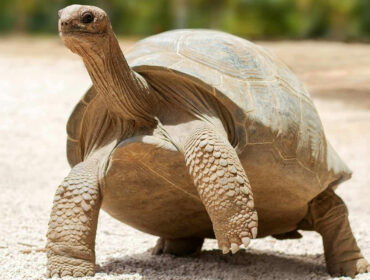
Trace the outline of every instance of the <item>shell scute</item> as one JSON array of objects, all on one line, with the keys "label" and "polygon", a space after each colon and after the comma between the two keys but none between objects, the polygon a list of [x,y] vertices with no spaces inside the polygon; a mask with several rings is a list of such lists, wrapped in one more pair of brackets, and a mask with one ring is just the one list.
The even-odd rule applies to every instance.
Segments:
[{"label": "shell scute", "polygon": [[295,158],[297,151],[297,147],[300,140],[299,137],[301,119],[300,102],[300,98],[295,95],[289,94],[283,94],[284,90],[280,85],[272,86],[272,91],[276,99],[277,105],[277,112],[276,116],[279,120],[279,131],[277,135],[275,143],[282,154],[283,158]]},{"label": "shell scute", "polygon": [[273,94],[268,84],[259,82],[249,82],[249,86],[250,94],[255,97],[254,100],[254,110],[250,114],[252,121],[247,127],[248,142],[253,144],[260,143],[269,143],[273,142],[278,132],[279,128],[279,123],[277,114],[276,110],[277,110]]},{"label": "shell scute", "polygon": [[[199,63],[217,70],[226,75],[243,80],[259,80],[271,78],[269,70],[262,66],[262,62],[252,47],[240,47],[241,43],[239,38],[220,32],[210,31],[210,36],[204,36],[201,34],[195,32],[187,35],[180,43],[179,54]],[[248,44],[246,41],[242,41],[243,45]]]}]

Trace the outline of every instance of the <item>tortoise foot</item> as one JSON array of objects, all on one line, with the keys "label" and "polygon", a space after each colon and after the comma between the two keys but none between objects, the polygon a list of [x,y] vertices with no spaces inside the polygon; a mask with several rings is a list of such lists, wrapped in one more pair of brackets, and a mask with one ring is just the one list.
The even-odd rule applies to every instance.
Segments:
[{"label": "tortoise foot", "polygon": [[47,269],[47,278],[54,277],[58,277],[71,276],[75,277],[94,276],[95,274],[95,264],[89,261],[81,259],[77,259],[64,256],[54,256],[49,259]]},{"label": "tortoise foot", "polygon": [[346,262],[339,263],[332,265],[328,265],[328,270],[331,276],[335,277],[342,276],[346,276],[354,278],[357,274],[363,273],[370,272],[370,265],[366,259],[364,258],[360,258],[362,259],[353,260]]},{"label": "tortoise foot", "polygon": [[95,274],[95,260],[94,253],[91,249],[85,248],[82,246],[70,246],[62,244],[56,244],[49,241],[47,256],[48,254],[47,271],[46,275],[48,278],[53,277],[58,277],[71,276],[75,277],[94,276]]},{"label": "tortoise foot", "polygon": [[162,238],[162,237],[158,239],[156,246],[152,250],[152,255],[170,254],[178,256],[186,256],[197,255],[200,253],[204,239],[202,238],[195,238],[197,237],[191,238],[172,239]]}]

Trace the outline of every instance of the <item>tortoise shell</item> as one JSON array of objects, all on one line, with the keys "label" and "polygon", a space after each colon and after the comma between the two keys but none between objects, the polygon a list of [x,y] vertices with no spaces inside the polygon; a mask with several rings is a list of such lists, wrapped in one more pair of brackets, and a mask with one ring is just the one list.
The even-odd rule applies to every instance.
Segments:
[{"label": "tortoise shell", "polygon": [[[281,176],[295,176],[309,183],[306,192],[310,192],[312,198],[329,186],[334,186],[350,177],[352,173],[332,148],[326,139],[318,113],[307,90],[286,65],[265,49],[241,38],[223,32],[203,30],[176,30],[152,36],[138,42],[124,55],[132,69],[143,76],[158,71],[180,76],[190,83],[194,83],[213,96],[227,108],[233,118],[237,140],[236,148],[239,154],[246,153],[253,158],[255,163],[271,169],[285,170]],[[92,87],[74,109],[67,126],[68,135],[67,150],[69,162],[72,166],[81,161],[90,148],[87,142],[92,142],[88,135],[84,135],[84,119],[87,114],[108,114],[106,109],[96,110],[102,103]],[[259,156],[262,152],[270,156]]]}]

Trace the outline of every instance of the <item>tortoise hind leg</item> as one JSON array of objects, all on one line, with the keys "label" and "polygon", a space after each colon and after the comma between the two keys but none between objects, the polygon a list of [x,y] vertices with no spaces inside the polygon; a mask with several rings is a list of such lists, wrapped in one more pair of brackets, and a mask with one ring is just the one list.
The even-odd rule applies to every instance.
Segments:
[{"label": "tortoise hind leg", "polygon": [[156,246],[152,250],[152,255],[168,254],[172,254],[177,256],[196,255],[200,253],[204,240],[204,238],[199,238],[195,237],[189,238],[185,238],[171,239],[162,237],[158,239]]},{"label": "tortoise hind leg", "polygon": [[301,222],[300,229],[315,230],[322,236],[325,256],[328,272],[333,276],[348,276],[353,277],[357,274],[361,273],[370,272],[370,266],[366,259],[362,255],[351,230],[348,218],[348,210],[342,199],[331,189],[327,189],[311,201],[306,219]]},{"label": "tortoise hind leg", "polygon": [[76,164],[67,177],[57,189],[50,218],[47,236],[47,277],[60,276],[71,276],[75,277],[92,276],[95,274],[95,252],[94,252],[96,228],[101,201],[97,175],[98,165],[97,161],[90,160]]}]

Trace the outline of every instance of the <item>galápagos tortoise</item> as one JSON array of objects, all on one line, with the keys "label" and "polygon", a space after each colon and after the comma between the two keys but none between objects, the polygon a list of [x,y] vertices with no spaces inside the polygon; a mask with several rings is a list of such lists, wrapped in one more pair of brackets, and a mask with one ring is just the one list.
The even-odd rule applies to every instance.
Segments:
[{"label": "gal\u00e1pagos tortoise", "polygon": [[81,56],[94,84],[74,109],[67,126],[68,133],[67,154],[72,170],[57,189],[47,234],[48,276],[82,276],[95,274],[95,237],[99,208],[103,209],[115,218],[140,230],[161,237],[152,252],[184,255],[200,251],[204,238],[216,238],[223,253],[236,252],[241,244],[247,247],[251,239],[272,235],[278,238],[294,238],[299,236],[297,229],[314,230],[322,234],[328,271],[333,275],[353,275],[369,270],[369,265],[360,252],[350,228],[345,203],[333,192],[336,186],[352,174],[327,141],[317,112],[308,93],[287,67],[266,50],[243,39],[221,32],[202,30],[180,30],[163,33],[140,41],[124,57],[105,12],[96,7],[73,5],[59,11],[59,31],[64,44],[73,52]]}]

